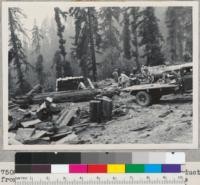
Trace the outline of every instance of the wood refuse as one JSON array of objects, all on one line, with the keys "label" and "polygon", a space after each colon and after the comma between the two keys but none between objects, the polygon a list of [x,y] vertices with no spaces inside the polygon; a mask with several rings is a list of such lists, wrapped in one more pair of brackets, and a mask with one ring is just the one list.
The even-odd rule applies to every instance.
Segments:
[{"label": "wood refuse", "polygon": [[78,110],[77,109],[73,109],[71,110],[63,113],[65,114],[61,115],[61,119],[60,117],[58,121],[57,119],[57,123],[61,126],[68,125],[72,125],[72,122],[76,115]]},{"label": "wood refuse", "polygon": [[173,112],[173,110],[167,110],[167,111],[160,115],[158,116],[161,118],[163,118],[167,116]]},{"label": "wood refuse", "polygon": [[[12,98],[9,103],[11,112],[15,111],[17,115],[9,114],[9,127],[10,133],[16,134],[11,136],[11,144],[19,143],[26,144],[64,144],[69,143],[71,144],[84,143],[85,141],[78,137],[80,133],[90,128],[100,128],[104,129],[105,125],[99,125],[99,123],[106,122],[112,120],[113,108],[112,100],[110,98],[119,93],[119,89],[116,87],[110,87],[106,89],[95,89],[95,88],[90,79],[86,79],[88,89],[76,90],[75,86],[77,86],[78,82],[82,82],[83,78],[67,78],[67,80],[58,80],[59,90],[62,90],[62,84],[64,84],[64,89],[69,88],[74,90],[61,91],[44,93],[41,93],[41,86],[39,85],[34,86],[33,89],[23,96]],[[71,106],[72,102],[86,102],[91,100],[86,109]],[[64,103],[66,102],[70,102],[70,104],[64,108],[55,103]],[[69,86],[68,81],[74,81],[73,87]],[[34,109],[30,107],[38,107]]]},{"label": "wood refuse", "polygon": [[[54,115],[53,115],[51,120],[46,121],[39,119],[41,118],[39,114],[37,119],[25,120],[23,116],[22,116],[20,121],[19,119],[19,124],[9,134],[13,133],[15,136],[10,137],[10,143],[13,144],[48,144],[56,142],[56,143],[60,144],[73,143],[75,144],[79,142],[77,138],[76,134],[79,133],[84,130],[88,127],[89,123],[81,123],[80,118],[80,116],[84,117],[88,117],[88,121],[90,116],[82,115],[80,108],[73,108],[70,110],[71,107],[67,107],[62,110],[62,112],[57,111],[56,113],[57,120],[53,119]],[[43,104],[38,107],[40,108],[36,111],[39,112],[44,109],[44,106],[45,101]],[[12,125],[14,123],[15,119],[10,119],[10,124]],[[23,110],[21,113],[25,114],[28,112]],[[76,135],[76,141],[72,140],[74,139]],[[85,115],[88,112],[84,111]]]},{"label": "wood refuse", "polygon": [[[72,107],[70,103],[68,107],[62,108],[62,111],[57,111],[56,114],[53,114],[51,119],[41,120],[41,116],[38,112],[40,112],[45,107],[46,111],[48,111],[47,107],[44,104],[46,101],[41,104],[37,110],[37,115],[38,117],[34,119],[29,119],[31,120],[24,119],[24,115],[19,122],[18,126],[12,131],[17,133],[14,138],[11,138],[11,143],[34,144],[67,144],[65,143],[71,144],[84,143],[84,141],[80,138],[78,136],[80,133],[90,128],[105,128],[105,125],[99,125],[99,122],[104,122],[108,121],[112,119],[112,100],[107,97],[103,96],[104,97],[99,97],[94,100],[90,101],[90,107],[88,106],[88,110],[86,108]],[[24,110],[20,113],[25,114],[30,111],[24,111]],[[10,121],[11,125],[15,119]],[[51,107],[51,102],[48,107]],[[97,112],[98,107],[99,105],[99,109]],[[91,110],[89,112],[89,107]],[[98,118],[99,120],[95,119]]]},{"label": "wood refuse", "polygon": [[23,105],[23,107],[27,107],[28,105],[32,103],[32,99],[35,94],[41,93],[42,89],[41,85],[38,84],[34,86],[29,92],[22,96],[18,96],[14,98],[12,98],[12,102],[15,104]]}]

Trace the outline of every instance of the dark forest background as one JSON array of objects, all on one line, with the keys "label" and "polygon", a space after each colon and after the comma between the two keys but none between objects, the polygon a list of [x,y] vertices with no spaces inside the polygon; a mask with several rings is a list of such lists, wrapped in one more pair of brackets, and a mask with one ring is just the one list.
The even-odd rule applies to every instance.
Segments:
[{"label": "dark forest background", "polygon": [[100,8],[90,7],[78,7],[64,8],[55,7],[52,12],[52,16],[45,19],[39,24],[34,20],[31,31],[24,27],[23,21],[29,18],[21,8],[14,7],[8,9],[9,31],[9,50],[8,54],[9,76],[9,93],[18,95],[26,93],[32,87],[38,83],[42,86],[44,91],[54,91],[57,78],[69,76],[80,76],[89,77],[94,81],[100,80],[112,77],[112,72],[116,69],[122,70],[129,74],[133,72],[139,72],[142,65],[152,66],[178,64],[192,61],[192,7],[175,7],[161,8],[147,7],[143,8],[135,7],[104,7]]}]

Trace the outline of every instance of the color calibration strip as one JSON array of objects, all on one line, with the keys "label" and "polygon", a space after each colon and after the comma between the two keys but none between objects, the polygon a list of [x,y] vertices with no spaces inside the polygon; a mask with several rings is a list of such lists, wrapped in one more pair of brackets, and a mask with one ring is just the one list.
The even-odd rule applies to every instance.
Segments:
[{"label": "color calibration strip", "polygon": [[27,153],[23,153],[19,152],[21,153],[16,153],[15,158],[15,164],[70,164],[185,164],[185,153],[181,152],[171,153],[173,152],[134,152],[132,153],[120,152],[114,153],[116,152],[102,152],[74,153],[67,152],[65,153],[58,153],[56,154],[52,152],[43,152]]},{"label": "color calibration strip", "polygon": [[68,152],[64,153],[42,152],[36,152],[32,153],[16,153],[15,158],[15,172],[18,173],[81,173],[181,173],[181,165],[185,164],[185,153],[179,152],[175,153],[165,152],[144,152],[124,153],[126,152],[110,153],[97,152],[89,153],[72,153]]},{"label": "color calibration strip", "polygon": [[63,174],[92,173],[100,173],[113,174],[134,173],[181,173],[181,165],[179,164],[70,164],[66,165],[56,164],[33,164],[31,165],[17,165],[16,168],[16,173],[44,173],[59,174]]}]

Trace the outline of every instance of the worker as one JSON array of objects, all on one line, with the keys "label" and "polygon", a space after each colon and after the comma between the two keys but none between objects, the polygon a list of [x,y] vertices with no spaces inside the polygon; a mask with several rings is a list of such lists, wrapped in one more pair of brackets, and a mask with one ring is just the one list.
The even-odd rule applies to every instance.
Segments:
[{"label": "worker", "polygon": [[130,86],[137,85],[141,84],[140,83],[139,78],[138,80],[137,76],[132,73],[131,72],[129,80]]},{"label": "worker", "polygon": [[82,82],[80,82],[78,86],[78,90],[83,90],[87,89],[84,83]]},{"label": "worker", "polygon": [[130,80],[128,76],[126,75],[124,71],[123,71],[120,76],[118,80],[118,84],[121,86],[123,87],[121,88],[125,88],[129,86],[130,82]]},{"label": "worker", "polygon": [[142,77],[144,80],[144,82],[148,83],[152,83],[156,80],[154,80],[154,75],[150,73],[149,69],[148,68],[148,67],[143,65],[141,69]]},{"label": "worker", "polygon": [[119,74],[117,69],[116,68],[112,74],[113,77],[116,83],[118,83]]},{"label": "worker", "polygon": [[36,114],[41,121],[51,121],[53,117],[53,114],[57,114],[62,110],[54,103],[53,102],[53,98],[49,97],[48,96],[40,106],[37,111]]}]

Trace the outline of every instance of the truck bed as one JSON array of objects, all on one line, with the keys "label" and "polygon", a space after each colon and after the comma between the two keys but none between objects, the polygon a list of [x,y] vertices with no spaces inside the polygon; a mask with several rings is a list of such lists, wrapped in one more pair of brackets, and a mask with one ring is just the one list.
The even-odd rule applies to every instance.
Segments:
[{"label": "truck bed", "polygon": [[158,83],[154,83],[152,84],[143,84],[131,86],[126,88],[122,89],[122,91],[130,92],[134,91],[138,91],[152,89],[164,89],[175,88],[179,86],[176,84],[164,84]]}]

